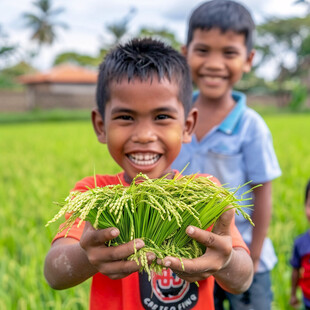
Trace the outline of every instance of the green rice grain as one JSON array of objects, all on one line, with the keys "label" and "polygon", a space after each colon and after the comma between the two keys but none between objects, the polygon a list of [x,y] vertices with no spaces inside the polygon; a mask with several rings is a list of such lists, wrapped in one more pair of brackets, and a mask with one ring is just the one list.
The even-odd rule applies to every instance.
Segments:
[{"label": "green rice grain", "polygon": [[[242,197],[237,198],[235,194],[240,187],[233,191],[216,184],[207,177],[187,176],[176,175],[173,179],[168,179],[167,176],[157,179],[151,179],[140,172],[128,187],[121,184],[102,187],[96,187],[84,192],[75,191],[70,193],[63,203],[59,203],[61,209],[47,225],[57,220],[67,213],[71,214],[59,231],[66,229],[70,230],[75,221],[79,219],[79,225],[84,221],[89,221],[97,229],[103,229],[116,226],[120,232],[119,236],[108,242],[106,246],[116,246],[140,238],[144,240],[145,246],[130,256],[127,260],[134,260],[141,265],[141,269],[147,272],[150,277],[152,271],[160,274],[164,266],[158,265],[155,261],[148,265],[146,253],[153,252],[159,259],[169,255],[179,258],[182,263],[182,258],[195,258],[200,256],[205,252],[205,248],[187,235],[185,231],[190,224],[205,229],[213,225],[224,212],[233,208],[253,224],[248,214],[243,211],[239,204],[242,201],[250,199]],[[242,207],[252,206],[249,204]]]}]

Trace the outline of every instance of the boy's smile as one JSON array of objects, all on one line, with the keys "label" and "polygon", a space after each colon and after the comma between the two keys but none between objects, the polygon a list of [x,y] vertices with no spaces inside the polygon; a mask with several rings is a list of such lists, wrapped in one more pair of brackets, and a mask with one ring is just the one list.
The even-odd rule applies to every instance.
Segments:
[{"label": "boy's smile", "polygon": [[184,48],[184,53],[190,66],[193,80],[199,89],[202,96],[211,100],[219,100],[225,98],[229,95],[232,88],[235,83],[240,80],[244,72],[250,72],[252,61],[254,54],[252,51],[248,56],[245,42],[245,38],[243,34],[239,34],[232,31],[223,32],[217,28],[209,30],[205,30],[197,29],[194,31],[193,38],[189,46]]},{"label": "boy's smile", "polygon": [[[152,83],[148,80],[142,83],[138,78],[128,83],[126,78],[119,83],[113,83],[110,87],[111,91],[110,98],[106,105],[104,122],[101,122],[101,132],[96,131],[100,142],[107,143],[109,151],[116,162],[124,169],[127,180],[131,180],[140,172],[147,174],[151,178],[158,178],[172,171],[170,166],[179,153],[182,143],[190,142],[190,133],[193,127],[192,112],[190,112],[189,117],[185,120],[183,104],[178,99],[179,90],[176,83],[163,79],[159,82],[157,77],[154,77]],[[100,118],[98,111],[94,123]]]}]

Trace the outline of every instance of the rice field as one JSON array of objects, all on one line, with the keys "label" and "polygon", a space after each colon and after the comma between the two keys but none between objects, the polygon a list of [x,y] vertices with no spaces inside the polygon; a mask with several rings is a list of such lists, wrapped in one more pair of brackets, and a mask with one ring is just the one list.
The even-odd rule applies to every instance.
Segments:
[{"label": "rice field", "polygon": [[[0,232],[0,309],[20,309],[88,309],[90,281],[69,290],[61,291],[52,290],[45,281],[43,274],[44,259],[59,223],[53,224],[46,228],[45,224],[57,213],[58,207],[53,202],[63,200],[78,179],[95,173],[114,174],[121,170],[111,159],[105,146],[98,143],[89,120],[65,120],[61,121],[27,122],[16,122],[0,123],[0,184],[0,217],[1,221]],[[303,202],[305,185],[310,175],[310,145],[308,136],[310,131],[310,114],[281,114],[277,115],[268,115],[264,117],[272,132],[276,151],[283,172],[282,176],[273,182],[273,192],[274,210],[269,234],[274,243],[279,261],[273,272],[274,310],[289,309],[290,277],[290,267],[288,262],[294,237],[303,232],[309,227],[304,214]]]}]

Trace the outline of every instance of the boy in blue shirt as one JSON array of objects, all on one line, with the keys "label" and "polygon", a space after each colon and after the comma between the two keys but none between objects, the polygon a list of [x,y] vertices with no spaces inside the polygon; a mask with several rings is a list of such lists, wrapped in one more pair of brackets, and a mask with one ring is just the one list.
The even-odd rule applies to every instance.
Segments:
[{"label": "boy in blue shirt", "polygon": [[264,186],[255,188],[249,196],[254,204],[253,208],[247,209],[255,224],[255,228],[241,216],[236,216],[236,224],[251,252],[255,273],[253,284],[248,291],[240,295],[229,294],[216,285],[215,292],[215,301],[216,309],[223,309],[223,300],[228,297],[230,304],[230,309],[240,310],[245,309],[267,310],[271,308],[272,296],[270,277],[270,271],[274,266],[277,260],[271,241],[266,237],[271,217],[272,204],[271,181],[282,174],[273,148],[272,139],[269,129],[261,117],[253,110],[246,106],[246,97],[243,93],[233,91],[234,85],[241,79],[243,74],[250,71],[254,55],[252,35],[255,29],[255,25],[250,14],[246,8],[236,2],[224,0],[215,0],[202,4],[192,12],[189,22],[187,40],[186,44],[183,48],[183,53],[186,57],[191,70],[192,78],[199,91],[193,95],[194,105],[199,111],[197,124],[191,144],[183,145],[179,155],[174,163],[173,167],[180,170],[189,163],[185,174],[209,172],[230,188],[235,188],[247,182],[252,181],[238,191],[239,194],[248,191],[250,187],[260,183]]},{"label": "boy in blue shirt", "polygon": [[[299,285],[301,289],[303,294],[303,302],[306,310],[310,310],[310,230],[309,230],[294,240],[294,246],[291,260],[290,262],[293,268],[292,270],[291,293],[290,304],[294,307],[299,307],[299,301],[296,294]],[[305,202],[305,212],[308,222],[310,222],[310,180],[309,180],[306,187]]]}]

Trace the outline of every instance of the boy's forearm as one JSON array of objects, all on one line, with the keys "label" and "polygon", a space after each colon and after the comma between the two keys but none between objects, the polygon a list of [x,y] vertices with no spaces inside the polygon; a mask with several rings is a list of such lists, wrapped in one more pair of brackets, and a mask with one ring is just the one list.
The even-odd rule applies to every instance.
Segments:
[{"label": "boy's forearm", "polygon": [[299,274],[299,270],[295,268],[293,268],[291,278],[291,296],[296,296],[297,286],[298,288]]},{"label": "boy's forearm", "polygon": [[252,240],[250,246],[249,246],[252,259],[254,263],[254,268],[257,269],[261,252],[265,238],[266,238],[271,218],[272,203],[271,194],[271,182],[263,183],[263,186],[254,189],[254,209],[252,219],[255,225],[253,229]]},{"label": "boy's forearm", "polygon": [[53,245],[46,257],[44,269],[44,274],[47,281],[52,288],[61,290],[62,289],[70,288],[83,282],[95,274],[98,271],[90,264],[84,251],[80,246],[79,242],[76,240],[68,238],[61,238],[64,240],[57,240],[55,245]]},{"label": "boy's forearm", "polygon": [[215,279],[220,286],[227,291],[234,294],[238,294],[242,293],[248,289],[252,282],[253,276],[253,264],[251,259],[247,252],[242,248],[234,248],[232,252],[231,258],[228,264],[221,270],[214,274]]}]

